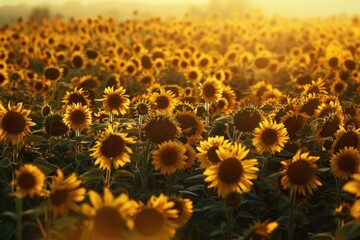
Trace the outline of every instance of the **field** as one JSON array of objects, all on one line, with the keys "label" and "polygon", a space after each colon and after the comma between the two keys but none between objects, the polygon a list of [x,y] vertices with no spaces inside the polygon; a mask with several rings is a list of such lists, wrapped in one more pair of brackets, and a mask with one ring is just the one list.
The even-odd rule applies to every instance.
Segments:
[{"label": "field", "polygon": [[293,19],[266,16],[256,11],[240,13],[224,18],[215,13],[199,20],[186,13],[183,17],[166,19],[156,16],[144,19],[135,11],[130,19],[121,22],[110,16],[64,19],[20,20],[0,27],[0,239],[143,239],[147,240],[176,239],[245,239],[249,240],[360,239],[360,16]]}]

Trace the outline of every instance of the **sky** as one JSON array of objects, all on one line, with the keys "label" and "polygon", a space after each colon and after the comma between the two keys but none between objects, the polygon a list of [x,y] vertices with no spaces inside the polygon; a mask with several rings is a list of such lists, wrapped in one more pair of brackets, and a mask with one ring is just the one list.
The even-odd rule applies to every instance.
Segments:
[{"label": "sky", "polygon": [[[292,16],[298,17],[299,16],[323,16],[340,14],[344,13],[353,14],[360,14],[360,0],[244,0],[250,2],[254,6],[259,6],[265,14],[278,15],[291,17]],[[0,0],[0,7],[6,5],[15,5],[25,3],[29,5],[35,5],[47,3],[55,4],[62,4],[69,1],[76,2],[80,2],[85,5],[96,2],[102,2],[102,0],[30,0],[32,1],[24,0]],[[112,1],[117,3],[128,2],[134,3],[135,2],[140,3],[155,4],[153,5],[187,3],[193,5],[205,4],[210,0],[104,0],[107,1]],[[222,1],[224,0],[217,0]]]}]

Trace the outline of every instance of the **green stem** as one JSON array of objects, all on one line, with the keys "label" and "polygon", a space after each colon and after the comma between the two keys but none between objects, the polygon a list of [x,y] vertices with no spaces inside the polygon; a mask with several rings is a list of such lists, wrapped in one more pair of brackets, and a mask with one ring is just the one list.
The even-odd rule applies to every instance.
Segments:
[{"label": "green stem", "polygon": [[204,107],[205,109],[204,117],[205,115],[205,121],[206,129],[208,129],[209,125],[210,109],[210,103],[206,102],[205,103]]},{"label": "green stem", "polygon": [[335,198],[337,206],[340,204],[341,200],[341,189],[343,184],[341,183],[343,183],[342,180],[336,177],[335,176],[336,190],[336,198]]},{"label": "green stem", "polygon": [[262,163],[261,173],[260,178],[261,183],[260,188],[260,196],[262,197],[264,186],[264,182],[266,169],[268,158],[269,157],[264,157]]},{"label": "green stem", "polygon": [[21,240],[22,238],[22,215],[23,203],[23,199],[21,198],[16,198],[16,240]]},{"label": "green stem", "polygon": [[146,147],[143,151],[143,155],[141,159],[142,161],[141,160],[142,167],[141,165],[142,171],[141,170],[142,177],[142,186],[143,188],[147,188],[147,174],[148,168],[147,170],[148,161],[148,157],[150,146],[150,142],[151,141],[147,140]]},{"label": "green stem", "polygon": [[107,169],[106,172],[105,183],[106,187],[110,187],[111,177],[111,168]]},{"label": "green stem", "polygon": [[173,192],[173,179],[174,181],[173,176],[173,174],[169,174],[168,177],[168,195],[171,196],[172,196]]},{"label": "green stem", "polygon": [[75,153],[76,169],[76,174],[79,174],[79,165],[80,165],[78,157],[79,153],[79,143],[80,129],[77,129],[75,132],[76,138]]},{"label": "green stem", "polygon": [[229,206],[227,214],[228,216],[227,215],[228,219],[228,239],[232,239],[232,235],[233,221],[233,209],[234,208],[230,207]]},{"label": "green stem", "polygon": [[295,216],[293,216],[296,205],[296,193],[290,193],[290,207],[288,223],[288,238],[289,240],[293,240],[294,233],[295,227],[294,219],[292,218]]}]

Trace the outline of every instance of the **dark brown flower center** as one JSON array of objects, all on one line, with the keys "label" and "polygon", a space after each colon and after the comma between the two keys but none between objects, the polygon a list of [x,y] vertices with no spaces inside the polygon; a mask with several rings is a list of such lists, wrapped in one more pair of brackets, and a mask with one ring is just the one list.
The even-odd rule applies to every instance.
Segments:
[{"label": "dark brown flower center", "polygon": [[320,133],[320,137],[323,137],[321,138],[332,136],[339,128],[340,121],[338,117],[337,117],[332,120],[327,120],[321,129]]},{"label": "dark brown flower center", "polygon": [[221,163],[219,170],[219,179],[222,181],[226,184],[234,184],[238,182],[241,178],[243,175],[244,171],[242,163],[237,159],[237,158],[233,157],[225,160]]},{"label": "dark brown flower center", "polygon": [[142,56],[140,60],[141,60],[141,63],[144,69],[150,69],[152,66],[151,59],[147,56]]},{"label": "dark brown flower center", "polygon": [[175,198],[172,198],[168,201],[172,201],[174,204],[175,205],[171,208],[174,209],[178,210],[178,217],[180,217],[184,209],[183,210],[183,206],[181,202],[182,201],[180,201]]},{"label": "dark brown flower center", "polygon": [[77,124],[82,124],[84,123],[86,119],[86,115],[85,115],[84,111],[80,110],[75,110],[71,113],[70,118],[72,123]]},{"label": "dark brown flower center", "polygon": [[123,219],[119,212],[117,208],[106,206],[102,206],[97,212],[94,218],[94,231],[97,235],[103,237],[101,238],[107,239],[111,238],[112,239],[119,236],[124,228],[125,228],[125,224]]},{"label": "dark brown flower center", "polygon": [[68,128],[64,122],[63,123],[62,116],[60,115],[52,115],[54,116],[50,116],[45,119],[45,123],[44,124],[46,133],[49,135],[54,136],[60,136],[64,134],[68,131]]},{"label": "dark brown flower center", "polygon": [[214,96],[216,92],[215,86],[212,84],[209,84],[205,85],[203,89],[203,93],[205,97],[210,97],[208,98],[214,97]]},{"label": "dark brown flower center", "polygon": [[338,58],[337,57],[334,57],[330,58],[328,62],[330,67],[333,67],[334,68],[338,66],[339,62]]},{"label": "dark brown flower center", "polygon": [[122,103],[122,99],[120,95],[113,93],[115,94],[111,94],[107,96],[108,104],[111,109],[116,109],[120,108],[120,107]]},{"label": "dark brown flower center", "polygon": [[152,141],[157,144],[159,144],[165,141],[167,141],[175,138],[177,131],[177,129],[175,125],[168,119],[164,119],[161,118],[157,119],[153,119],[149,121],[144,128],[147,137]]},{"label": "dark brown flower center", "polygon": [[220,159],[217,154],[216,151],[217,150],[219,149],[218,146],[212,146],[212,147],[208,149],[207,154],[207,156],[210,162],[214,164],[218,163],[220,160]]},{"label": "dark brown flower center", "polygon": [[266,68],[269,64],[270,62],[268,58],[264,57],[260,57],[256,59],[255,62],[255,66],[260,69]]},{"label": "dark brown flower center", "polygon": [[345,67],[349,70],[351,71],[356,69],[356,62],[352,60],[345,60],[344,63]]},{"label": "dark brown flower center", "polygon": [[283,124],[284,124],[285,128],[287,129],[288,133],[291,138],[295,137],[296,133],[302,128],[305,123],[305,118],[300,115],[296,116],[293,116],[286,119]]},{"label": "dark brown flower center", "polygon": [[123,139],[120,136],[116,135],[110,135],[109,137],[104,140],[100,148],[101,153],[106,157],[108,158],[112,158],[119,157],[124,151],[125,147],[125,143]]},{"label": "dark brown flower center", "polygon": [[262,134],[261,137],[262,141],[267,145],[272,145],[276,143],[278,139],[278,135],[276,130],[272,129],[265,129]]},{"label": "dark brown flower center", "polygon": [[0,74],[0,84],[4,82],[6,78],[5,77],[1,72]]},{"label": "dark brown flower center", "polygon": [[336,84],[334,88],[337,93],[341,93],[344,89],[344,84],[341,82],[340,82]]},{"label": "dark brown flower center", "polygon": [[157,210],[152,208],[145,208],[137,215],[134,222],[135,224],[135,229],[142,234],[146,236],[149,236],[157,234],[160,231],[164,224],[164,218],[162,214]]},{"label": "dark brown flower center", "polygon": [[341,171],[350,173],[354,173],[358,171],[359,164],[358,160],[352,155],[350,154],[346,154],[342,156],[339,158],[338,165]]},{"label": "dark brown flower center", "polygon": [[300,112],[304,112],[308,114],[310,116],[312,116],[313,115],[315,111],[318,107],[320,103],[320,100],[317,98],[313,98],[315,99],[311,99],[303,105],[300,111]]},{"label": "dark brown flower center", "polygon": [[44,74],[45,78],[49,80],[55,80],[59,78],[61,74],[59,70],[59,69],[52,67],[45,69]]},{"label": "dark brown flower center", "polygon": [[189,76],[189,79],[192,80],[196,80],[198,76],[197,72],[193,71],[191,71],[188,76]]},{"label": "dark brown flower center", "polygon": [[19,134],[23,132],[26,126],[26,121],[24,117],[19,113],[14,111],[9,111],[3,116],[2,121],[2,129],[9,134]]},{"label": "dark brown flower center", "polygon": [[52,204],[56,206],[60,206],[65,203],[68,198],[68,193],[67,189],[59,189],[52,193],[50,195],[50,199]]},{"label": "dark brown flower center", "polygon": [[336,153],[341,149],[345,148],[346,147],[351,147],[358,148],[360,144],[359,142],[359,138],[357,133],[353,131],[349,131],[349,132],[344,133],[344,135],[340,137],[334,148],[334,153]]},{"label": "dark brown flower center", "polygon": [[136,108],[138,115],[145,115],[149,112],[149,108],[147,104],[143,103],[139,103],[141,104],[137,104]]},{"label": "dark brown flower center", "polygon": [[169,107],[170,102],[169,97],[165,96],[158,96],[155,101],[157,105],[158,109],[165,109]]},{"label": "dark brown flower center", "polygon": [[290,183],[300,185],[304,185],[308,183],[312,177],[313,175],[313,170],[307,161],[303,160],[299,160],[292,163],[291,164],[288,168],[287,173]]},{"label": "dark brown flower center", "polygon": [[25,190],[29,190],[35,187],[35,183],[36,183],[34,175],[28,172],[24,172],[19,175],[17,180],[17,184],[20,188]]},{"label": "dark brown flower center", "polygon": [[312,79],[311,75],[307,74],[303,74],[305,75],[302,75],[298,77],[297,78],[296,82],[298,83],[296,84],[303,85],[310,84],[312,83]]},{"label": "dark brown flower center", "polygon": [[84,62],[81,56],[74,56],[72,60],[73,64],[75,68],[81,68],[83,66]]},{"label": "dark brown flower center", "polygon": [[150,76],[146,76],[142,78],[141,81],[142,84],[147,84],[151,83],[151,77]]},{"label": "dark brown flower center", "polygon": [[173,165],[178,159],[178,154],[176,150],[176,149],[171,148],[167,148],[163,150],[161,154],[161,161],[166,165]]}]

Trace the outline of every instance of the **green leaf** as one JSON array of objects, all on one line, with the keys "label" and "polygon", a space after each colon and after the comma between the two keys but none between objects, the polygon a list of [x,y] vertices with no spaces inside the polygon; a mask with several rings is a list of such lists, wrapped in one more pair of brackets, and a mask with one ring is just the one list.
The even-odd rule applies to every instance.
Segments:
[{"label": "green leaf", "polygon": [[135,179],[135,175],[131,172],[126,170],[120,169],[116,171],[113,174],[113,178],[122,177],[129,177],[133,179]]},{"label": "green leaf", "polygon": [[80,179],[82,180],[85,185],[89,185],[98,184],[103,181],[103,174],[104,174],[103,170],[102,170],[98,168],[93,168],[88,171],[81,175],[80,174]]},{"label": "green leaf", "polygon": [[38,143],[44,142],[48,140],[47,139],[39,135],[30,135],[28,136],[27,136],[25,140],[25,144],[29,144],[33,142]]},{"label": "green leaf", "polygon": [[181,190],[177,191],[182,194],[186,194],[191,195],[197,197],[198,197],[200,196],[195,193],[189,191]]},{"label": "green leaf", "polygon": [[360,239],[360,221],[355,220],[350,222],[349,222],[339,229],[337,231],[335,235],[335,238],[338,240],[355,240]]},{"label": "green leaf", "polygon": [[33,164],[39,168],[46,176],[54,172],[55,172],[58,167],[55,165],[48,162],[48,161],[41,157],[39,157],[34,160]]},{"label": "green leaf", "polygon": [[5,240],[10,240],[14,234],[16,229],[14,224],[1,222],[0,225],[0,239]]},{"label": "green leaf", "polygon": [[0,168],[8,168],[11,164],[11,162],[9,158],[5,158],[1,160],[0,163]]}]

